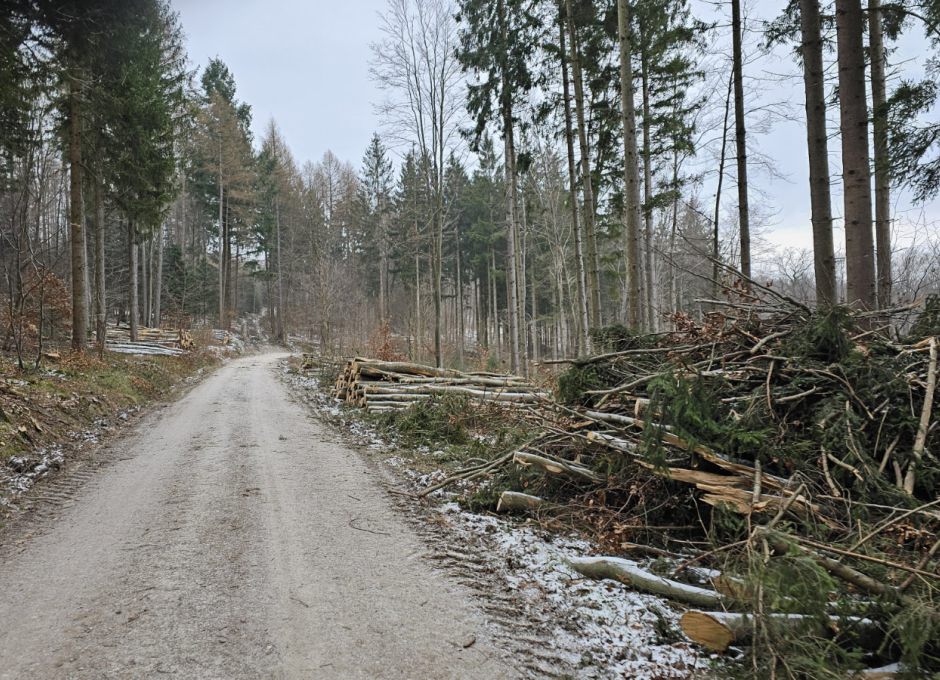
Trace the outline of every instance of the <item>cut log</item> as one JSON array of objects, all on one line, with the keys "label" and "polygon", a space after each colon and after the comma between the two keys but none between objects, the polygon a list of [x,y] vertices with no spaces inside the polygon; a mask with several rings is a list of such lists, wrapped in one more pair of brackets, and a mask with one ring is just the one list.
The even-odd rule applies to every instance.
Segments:
[{"label": "cut log", "polygon": [[546,502],[540,497],[519,492],[508,491],[504,491],[501,495],[497,505],[497,512],[530,512],[536,510]]},{"label": "cut log", "polygon": [[[710,612],[692,610],[683,614],[679,622],[680,627],[689,639],[713,651],[724,652],[733,644],[747,643],[754,631],[754,618],[750,614],[718,611]],[[873,621],[859,617],[844,617],[830,616],[828,622],[801,614],[772,613],[764,616],[767,622],[778,627],[792,628],[796,631],[807,628],[815,635],[832,637],[843,632],[844,628],[856,629],[859,635],[852,635],[852,643],[868,648],[876,647],[880,643],[878,631]]]},{"label": "cut log", "polygon": [[581,478],[596,483],[603,482],[603,478],[588,468],[572,462],[549,458],[536,454],[520,451],[514,454],[513,459],[515,463],[525,467],[532,466],[537,467],[545,472],[552,474],[565,474],[572,477]]},{"label": "cut log", "polygon": [[611,579],[635,589],[665,597],[694,606],[705,607],[720,607],[723,599],[718,592],[668,579],[641,568],[635,562],[621,558],[611,557],[585,557],[583,558],[570,558],[566,561],[574,570],[586,577],[596,579]]}]

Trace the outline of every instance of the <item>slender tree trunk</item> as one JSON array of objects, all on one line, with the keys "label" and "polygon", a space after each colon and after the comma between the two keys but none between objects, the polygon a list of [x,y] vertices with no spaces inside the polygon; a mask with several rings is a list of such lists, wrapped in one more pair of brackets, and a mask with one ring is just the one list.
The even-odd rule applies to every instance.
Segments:
[{"label": "slender tree trunk", "polygon": [[149,242],[145,240],[140,246],[141,252],[141,273],[142,279],[141,283],[142,293],[143,313],[142,317],[144,326],[148,327],[152,325],[151,316],[151,285],[150,287],[151,260],[150,256],[151,248]]},{"label": "slender tree trunk", "polygon": [[455,225],[455,241],[456,265],[455,300],[457,320],[457,338],[456,345],[458,366],[462,369],[464,365],[465,322],[464,315],[463,284],[461,265],[461,243],[459,221]]},{"label": "slender tree trunk", "polygon": [[584,104],[583,82],[577,33],[573,13],[573,0],[565,0],[570,49],[579,145],[581,157],[582,189],[584,197],[583,222],[586,239],[589,273],[590,309],[591,325],[598,328],[601,324],[601,309],[599,259],[594,218],[595,212],[590,153],[587,136],[587,128]]},{"label": "slender tree trunk", "polygon": [[658,330],[657,318],[653,304],[654,296],[653,223],[652,155],[651,140],[651,115],[648,65],[648,56],[644,53],[642,59],[641,75],[642,79],[642,88],[643,124],[642,128],[643,140],[644,198],[643,208],[644,238],[645,255],[642,271],[645,278],[643,289],[645,296],[644,313],[641,317],[645,319],[645,327],[647,331],[654,332]]},{"label": "slender tree trunk", "polygon": [[286,342],[286,309],[284,289],[284,280],[283,263],[281,245],[281,227],[279,205],[279,201],[276,197],[275,205],[276,256],[277,260],[277,320],[275,334],[275,338],[277,342],[282,344]]},{"label": "slender tree trunk", "polygon": [[164,226],[162,222],[157,231],[156,256],[156,274],[154,278],[154,308],[153,317],[155,326],[160,328],[162,319],[162,288],[164,236]]},{"label": "slender tree trunk", "polygon": [[420,281],[420,255],[415,254],[415,292],[416,308],[415,347],[415,361],[420,363],[422,355],[423,332],[421,306]]},{"label": "slender tree trunk", "polygon": [[[624,216],[625,263],[627,272],[629,291],[627,325],[633,329],[640,329],[642,325],[641,301],[642,295],[639,242],[639,227],[640,205],[637,139],[630,26],[630,12],[627,0],[618,0],[618,28],[620,63],[621,110],[624,144],[624,181],[625,185]],[[646,113],[644,113],[644,136],[646,133]],[[647,101],[644,91],[644,106]]]},{"label": "slender tree trunk", "polygon": [[892,300],[892,283],[890,197],[890,165],[886,103],[886,54],[883,38],[881,0],[869,0],[868,6],[869,38],[871,57],[871,88],[872,92],[875,190],[875,231],[877,266],[877,301],[881,308],[890,307]]},{"label": "slender tree trunk", "polygon": [[232,277],[232,284],[233,290],[232,301],[232,305],[234,313],[234,320],[237,320],[239,312],[239,291],[238,287],[239,281],[240,249],[240,242],[236,240],[235,247],[234,270]]},{"label": "slender tree trunk", "polygon": [[828,306],[836,303],[836,281],[832,223],[824,79],[823,48],[819,0],[800,0],[800,6],[808,153],[814,252],[814,259],[817,305]]},{"label": "slender tree trunk", "polygon": [[[668,305],[666,309],[673,318],[678,309],[676,297],[677,279],[676,246],[678,227],[678,214],[680,194],[679,189],[679,163],[678,150],[674,145],[673,149],[672,182],[673,191],[669,239],[669,252]],[[672,328],[675,329],[675,323]]]},{"label": "slender tree trunk", "polygon": [[713,287],[713,296],[717,299],[720,294],[720,231],[719,227],[720,221],[720,209],[727,154],[728,130],[728,120],[730,115],[733,75],[729,78],[725,104],[722,138],[714,212],[712,242],[712,253],[713,265],[712,269]]},{"label": "slender tree trunk", "polygon": [[489,280],[491,289],[490,292],[490,314],[493,324],[493,338],[495,342],[497,362],[501,362],[501,340],[500,325],[498,313],[498,302],[496,280],[496,263],[495,250],[491,248],[491,264]]},{"label": "slender tree trunk", "polygon": [[[516,217],[516,195],[517,185],[515,169],[514,125],[512,107],[512,93],[508,73],[504,67],[502,75],[501,110],[505,152],[504,159],[506,188],[507,232],[507,284],[509,296],[507,303],[509,311],[510,335],[509,342],[512,373],[517,373],[524,368],[521,362],[520,344],[519,309],[518,263],[517,254],[518,241]],[[509,33],[504,0],[497,0],[497,8],[503,45],[508,49]]]},{"label": "slender tree trunk", "polygon": [[379,254],[379,309],[380,323],[384,326],[388,319],[388,279],[389,257],[388,231],[387,218],[383,208],[379,218],[380,231]]},{"label": "slender tree trunk", "polygon": [[564,107],[565,133],[568,166],[569,196],[575,251],[577,302],[577,313],[575,317],[578,326],[580,350],[586,354],[590,353],[590,326],[588,296],[588,287],[585,268],[585,260],[581,226],[578,217],[578,204],[576,188],[576,176],[569,81],[565,43],[565,23],[560,19],[564,13],[560,5],[559,10],[559,39]]},{"label": "slender tree trunk", "polygon": [[230,196],[226,198],[223,223],[223,255],[222,259],[223,273],[223,290],[222,294],[223,306],[223,329],[228,330],[230,326],[230,311],[232,304],[232,299],[231,295],[232,287],[231,264],[231,231]]},{"label": "slender tree trunk", "polygon": [[96,177],[94,181],[94,205],[96,226],[95,237],[95,284],[94,288],[96,327],[96,340],[99,352],[103,351],[106,340],[106,316],[107,312],[106,297],[105,252],[105,241],[106,233],[104,205],[102,194],[101,180]]},{"label": "slender tree trunk", "polygon": [[440,214],[435,217],[434,233],[432,235],[431,270],[433,287],[434,303],[434,343],[435,365],[439,368],[443,366],[442,343],[442,310],[443,304],[442,281],[442,228],[438,221],[444,217]]},{"label": "slender tree trunk", "polygon": [[136,341],[138,337],[139,309],[138,304],[138,261],[137,238],[136,229],[133,220],[128,219],[127,225],[128,235],[128,262],[129,278],[128,295],[129,317],[130,337],[131,341]]},{"label": "slender tree trunk", "polygon": [[540,355],[538,328],[538,312],[537,291],[535,266],[530,266],[529,269],[531,273],[531,282],[529,287],[531,314],[530,329],[531,327],[531,348],[528,356],[534,361],[539,361]]},{"label": "slender tree trunk", "polygon": [[751,246],[748,195],[747,160],[745,114],[743,83],[743,57],[742,53],[743,31],[741,15],[741,0],[732,0],[733,66],[735,123],[735,136],[737,160],[737,173],[741,271],[746,277],[751,277]]},{"label": "slender tree trunk", "polygon": [[88,316],[86,282],[86,265],[84,210],[82,186],[82,151],[80,89],[80,81],[78,75],[72,72],[69,77],[69,117],[68,121],[69,141],[68,147],[70,192],[69,218],[70,226],[71,273],[72,331],[71,345],[74,350],[84,351],[87,341],[87,330]]},{"label": "slender tree trunk", "polygon": [[519,212],[521,219],[521,230],[517,252],[517,295],[519,306],[520,345],[521,363],[523,370],[523,375],[528,375],[528,364],[530,353],[528,341],[529,335],[528,331],[529,321],[526,311],[527,290],[527,274],[528,268],[526,260],[529,228],[527,218],[527,213],[524,187],[518,191],[519,201]]},{"label": "slender tree trunk", "polygon": [[219,204],[218,223],[220,241],[219,248],[219,327],[223,329],[226,327],[225,316],[226,316],[225,307],[226,303],[225,296],[226,285],[224,264],[226,235],[224,223],[224,204],[222,143],[220,138],[219,148],[218,185],[219,192],[218,199]]},{"label": "slender tree trunk", "polygon": [[840,117],[844,195],[844,213],[846,240],[846,274],[847,286],[846,301],[851,305],[869,309],[876,306],[874,244],[872,234],[872,210],[868,137],[868,116],[865,77],[865,60],[863,40],[864,18],[860,0],[835,0],[839,75]]}]

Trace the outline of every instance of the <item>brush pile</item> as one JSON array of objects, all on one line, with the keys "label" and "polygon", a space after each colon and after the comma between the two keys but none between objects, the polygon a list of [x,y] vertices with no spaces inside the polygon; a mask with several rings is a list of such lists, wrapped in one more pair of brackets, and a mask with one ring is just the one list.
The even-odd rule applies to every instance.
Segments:
[{"label": "brush pile", "polygon": [[404,362],[384,361],[362,358],[348,360],[334,385],[333,396],[351,405],[363,408],[370,412],[382,412],[402,410],[420,401],[443,395],[462,395],[481,402],[496,402],[515,405],[534,405],[549,395],[517,376],[478,372],[470,373]]},{"label": "brush pile", "polygon": [[[901,336],[891,312],[856,314],[840,308],[821,314],[769,290],[761,297],[745,294],[736,302],[713,302],[703,324],[677,316],[675,333],[636,337],[617,327],[595,338],[613,351],[577,361],[560,378],[555,414],[535,439],[486,470],[501,510],[521,512],[545,521],[575,512],[615,535],[602,543],[615,551],[667,557],[670,574],[651,575],[616,555],[571,564],[588,578],[613,578],[634,587],[664,594],[692,608],[681,623],[689,638],[719,652],[733,645],[752,644],[755,667],[772,674],[796,660],[823,664],[838,649],[840,668],[857,669],[868,663],[902,660],[904,669],[940,671],[940,497],[940,397],[936,397],[940,324],[940,301],[933,299],[910,330]],[[478,466],[447,480],[480,479]],[[710,575],[696,584],[686,582],[694,571]]]}]

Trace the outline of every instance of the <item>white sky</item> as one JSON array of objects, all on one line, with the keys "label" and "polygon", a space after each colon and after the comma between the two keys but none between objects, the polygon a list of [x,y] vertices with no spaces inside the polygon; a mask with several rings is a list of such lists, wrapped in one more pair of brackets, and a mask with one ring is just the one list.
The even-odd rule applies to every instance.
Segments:
[{"label": "white sky", "polygon": [[[370,136],[382,128],[373,106],[382,96],[369,78],[370,44],[381,38],[377,15],[385,6],[385,0],[172,0],[174,8],[180,13],[191,61],[200,68],[214,55],[223,59],[235,75],[239,98],[252,106],[254,131],[257,138],[272,117],[277,121],[298,162],[317,161],[327,149],[358,167]],[[797,65],[785,49],[777,55],[758,60],[745,71],[750,83],[764,92],[748,106],[772,102],[790,102],[792,120],[775,120],[767,131],[754,130],[753,145],[774,162],[777,177],[754,168],[750,182],[762,192],[751,194],[751,205],[770,216],[766,238],[773,246],[811,248],[805,131],[802,119],[802,89]],[[904,195],[899,195],[895,214],[899,241],[903,243],[916,224],[936,231],[940,216],[940,202],[914,207]],[[926,43],[915,29],[890,58],[892,64],[905,63],[905,70],[919,69]],[[755,0],[751,4],[752,29],[759,30],[759,20],[772,18],[785,4],[785,0]],[[708,21],[721,21],[721,15],[708,0],[692,0],[697,16]],[[836,139],[830,145],[834,182],[839,171],[839,147]],[[841,196],[835,183],[833,197],[834,213],[841,214]],[[713,187],[707,183],[702,192],[703,201],[713,201]],[[728,205],[733,205],[734,184],[726,179]]]}]

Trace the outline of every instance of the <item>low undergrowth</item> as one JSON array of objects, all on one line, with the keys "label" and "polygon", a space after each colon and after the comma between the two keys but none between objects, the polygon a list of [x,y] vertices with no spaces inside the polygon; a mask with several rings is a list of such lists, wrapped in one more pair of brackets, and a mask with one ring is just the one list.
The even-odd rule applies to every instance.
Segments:
[{"label": "low undergrowth", "polygon": [[[33,471],[42,464],[43,452],[91,438],[101,426],[113,423],[122,413],[166,396],[184,380],[219,362],[218,356],[207,352],[192,352],[177,356],[135,356],[107,352],[100,358],[92,354],[65,354],[55,362],[37,369],[20,370],[14,357],[0,355],[0,471],[5,479]],[[0,488],[0,499],[14,491],[3,484]]]},{"label": "low undergrowth", "polygon": [[[448,474],[469,464],[494,460],[519,447],[532,434],[532,427],[501,406],[476,402],[472,398],[460,395],[442,395],[417,403],[405,410],[364,416],[383,432],[402,444],[397,454],[407,458],[418,472]],[[499,494],[490,498],[484,489],[479,495],[465,499],[476,508],[494,508]]]}]

